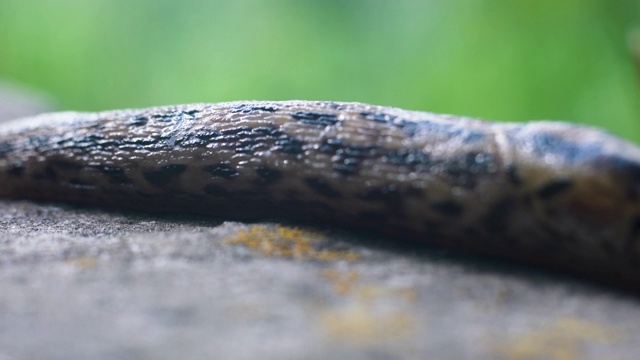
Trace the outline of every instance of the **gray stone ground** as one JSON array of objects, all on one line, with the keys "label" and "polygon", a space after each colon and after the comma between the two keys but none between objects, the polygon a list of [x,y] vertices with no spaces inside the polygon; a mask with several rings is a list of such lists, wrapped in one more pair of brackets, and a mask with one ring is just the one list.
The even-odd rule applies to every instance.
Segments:
[{"label": "gray stone ground", "polygon": [[324,228],[297,233],[290,223],[279,229],[272,223],[250,224],[193,216],[143,214],[18,201],[0,201],[0,360],[27,359],[383,359],[637,359],[640,348],[640,298],[556,274],[368,235]]}]

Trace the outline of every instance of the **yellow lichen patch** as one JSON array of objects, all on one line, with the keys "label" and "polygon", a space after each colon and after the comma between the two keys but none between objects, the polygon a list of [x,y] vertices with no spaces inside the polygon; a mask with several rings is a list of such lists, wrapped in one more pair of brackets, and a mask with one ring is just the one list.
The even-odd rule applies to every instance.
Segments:
[{"label": "yellow lichen patch", "polygon": [[350,271],[345,274],[337,270],[331,269],[326,269],[321,272],[323,277],[328,280],[332,283],[334,292],[339,295],[345,295],[351,292],[354,284],[358,281],[359,277],[359,273],[356,271]]},{"label": "yellow lichen patch", "polygon": [[574,360],[583,358],[581,350],[582,345],[591,342],[598,342],[615,343],[620,341],[618,334],[612,329],[596,323],[574,318],[562,318],[553,323],[550,327],[525,334],[500,345],[498,351],[504,359],[524,360],[537,359]]},{"label": "yellow lichen patch", "polygon": [[325,269],[321,275],[331,283],[333,291],[338,295],[345,298],[346,302],[345,306],[328,309],[320,313],[320,326],[330,339],[344,343],[371,344],[381,341],[392,340],[407,337],[415,332],[416,322],[413,314],[406,312],[406,305],[415,301],[417,297],[415,290],[410,288],[391,288],[375,284],[360,284],[360,274],[356,271],[341,272],[333,269]]},{"label": "yellow lichen patch", "polygon": [[68,264],[69,264],[83,268],[93,268],[97,266],[98,264],[98,259],[94,257],[87,256],[83,256],[81,257],[73,258],[69,258],[64,261]]},{"label": "yellow lichen patch", "polygon": [[342,272],[334,269],[326,269],[322,271],[321,275],[332,283],[334,292],[339,295],[349,295],[367,301],[382,297],[398,297],[410,302],[416,301],[417,297],[416,289],[408,288],[391,288],[368,284],[360,284],[359,281],[360,276],[358,272],[354,270],[346,272]]},{"label": "yellow lichen patch", "polygon": [[260,251],[262,255],[267,256],[290,258],[298,260],[303,260],[334,261],[341,260],[354,261],[360,257],[357,253],[350,251],[346,251],[326,249],[318,249],[315,245],[323,239],[319,233],[298,228],[278,225],[273,228],[261,225],[255,225],[246,230],[241,230],[233,236],[226,239],[226,242],[230,244],[241,245]]},{"label": "yellow lichen patch", "polygon": [[406,337],[413,333],[415,326],[415,319],[408,314],[399,311],[385,314],[378,314],[365,307],[356,307],[324,313],[321,317],[321,323],[322,327],[329,336],[334,339],[343,342],[370,343]]}]

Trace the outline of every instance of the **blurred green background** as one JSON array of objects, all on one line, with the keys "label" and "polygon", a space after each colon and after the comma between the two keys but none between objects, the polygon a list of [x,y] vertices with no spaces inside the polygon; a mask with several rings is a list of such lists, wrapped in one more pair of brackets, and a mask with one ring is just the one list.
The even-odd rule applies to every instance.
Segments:
[{"label": "blurred green background", "polygon": [[0,0],[0,79],[23,82],[54,95],[61,109],[92,110],[194,102],[214,102],[248,99],[314,99],[369,102],[375,104],[501,120],[562,119],[604,127],[640,143],[640,79],[631,56],[630,47],[632,28],[640,26],[640,4],[638,0],[377,0],[365,1],[333,0],[299,1],[273,0],[199,1],[195,0]]}]

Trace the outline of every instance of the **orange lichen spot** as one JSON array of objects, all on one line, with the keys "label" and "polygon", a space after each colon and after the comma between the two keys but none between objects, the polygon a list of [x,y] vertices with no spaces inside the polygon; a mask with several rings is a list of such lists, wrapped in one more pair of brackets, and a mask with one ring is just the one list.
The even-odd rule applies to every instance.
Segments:
[{"label": "orange lichen spot", "polygon": [[497,347],[503,359],[514,359],[518,360],[541,359],[573,360],[582,359],[583,355],[580,351],[584,344],[595,342],[616,343],[620,341],[618,334],[612,329],[594,322],[569,317],[559,319],[548,327],[525,334],[511,339]]},{"label": "orange lichen spot", "polygon": [[233,236],[226,239],[226,242],[230,244],[241,245],[260,251],[262,255],[267,256],[290,258],[301,260],[335,261],[339,260],[356,261],[360,256],[356,252],[349,251],[325,249],[320,249],[316,246],[321,242],[322,237],[319,233],[294,227],[288,227],[277,225],[273,228],[261,225],[255,225],[246,230],[241,230]]}]

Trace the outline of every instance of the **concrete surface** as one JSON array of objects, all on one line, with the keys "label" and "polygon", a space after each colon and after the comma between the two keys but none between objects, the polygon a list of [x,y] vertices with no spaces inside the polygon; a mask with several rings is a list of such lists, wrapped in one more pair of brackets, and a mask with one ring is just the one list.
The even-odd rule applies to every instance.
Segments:
[{"label": "concrete surface", "polygon": [[195,216],[142,214],[17,201],[0,201],[0,360],[31,359],[515,359],[637,359],[640,352],[640,298],[560,275],[364,234],[321,228],[300,231],[295,224],[247,224]]}]

